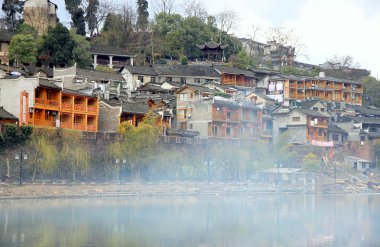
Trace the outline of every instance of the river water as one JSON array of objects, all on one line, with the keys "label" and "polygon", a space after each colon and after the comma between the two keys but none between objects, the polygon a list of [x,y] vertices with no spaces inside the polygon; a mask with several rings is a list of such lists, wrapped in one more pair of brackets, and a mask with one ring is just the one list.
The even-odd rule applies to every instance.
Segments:
[{"label": "river water", "polygon": [[246,196],[136,197],[113,197],[72,199],[8,200],[0,201],[0,246],[28,246],[45,247],[59,246],[66,247],[85,246],[172,247],[190,247],[277,246],[354,246],[380,246],[380,195],[312,195],[290,194],[257,194]]}]

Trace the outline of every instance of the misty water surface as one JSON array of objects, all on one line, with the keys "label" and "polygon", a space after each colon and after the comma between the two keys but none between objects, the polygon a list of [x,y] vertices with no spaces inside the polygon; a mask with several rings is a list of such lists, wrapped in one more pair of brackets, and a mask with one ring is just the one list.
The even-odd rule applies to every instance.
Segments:
[{"label": "misty water surface", "polygon": [[136,246],[140,247],[185,246],[199,247],[212,246],[218,247],[229,246],[380,246],[380,196],[368,195],[333,195],[257,194],[253,196],[220,196],[178,197],[134,197],[71,199],[29,200],[0,201],[0,246],[36,246],[40,247],[63,246]]}]

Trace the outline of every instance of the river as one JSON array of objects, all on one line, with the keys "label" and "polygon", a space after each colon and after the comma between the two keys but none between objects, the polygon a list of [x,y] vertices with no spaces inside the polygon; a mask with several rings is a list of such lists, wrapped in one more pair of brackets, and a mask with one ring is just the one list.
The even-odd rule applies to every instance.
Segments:
[{"label": "river", "polygon": [[14,246],[63,247],[87,246],[172,247],[176,246],[181,247],[226,247],[263,246],[267,247],[294,246],[338,246],[351,247],[366,246],[380,246],[380,195],[326,195],[280,194],[275,193],[234,196],[135,197],[113,197],[66,199],[16,200],[0,200],[0,247]]}]

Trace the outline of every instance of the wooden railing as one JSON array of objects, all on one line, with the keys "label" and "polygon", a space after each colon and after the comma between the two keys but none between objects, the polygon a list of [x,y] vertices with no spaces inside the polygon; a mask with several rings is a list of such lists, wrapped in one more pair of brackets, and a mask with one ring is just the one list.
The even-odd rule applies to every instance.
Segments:
[{"label": "wooden railing", "polygon": [[70,122],[61,122],[60,125],[61,128],[68,129],[72,129],[72,123]]},{"label": "wooden railing", "polygon": [[97,111],[97,107],[96,106],[88,105],[87,109],[89,113],[90,112],[96,113]]},{"label": "wooden railing", "polygon": [[74,129],[77,130],[86,130],[86,128],[85,124],[74,123]]},{"label": "wooden railing", "polygon": [[73,108],[73,104],[69,102],[61,102],[61,107],[62,109],[66,109],[71,110]]},{"label": "wooden railing", "polygon": [[96,125],[88,125],[87,127],[87,131],[96,132],[97,130]]},{"label": "wooden railing", "polygon": [[55,127],[56,127],[56,122],[54,121],[39,119],[35,119],[34,122],[35,125],[40,126]]},{"label": "wooden railing", "polygon": [[83,104],[75,104],[74,106],[74,110],[81,111],[85,111],[86,110],[86,106]]},{"label": "wooden railing", "polygon": [[223,115],[221,114],[213,114],[213,120],[220,121],[226,121],[227,117],[224,113]]}]

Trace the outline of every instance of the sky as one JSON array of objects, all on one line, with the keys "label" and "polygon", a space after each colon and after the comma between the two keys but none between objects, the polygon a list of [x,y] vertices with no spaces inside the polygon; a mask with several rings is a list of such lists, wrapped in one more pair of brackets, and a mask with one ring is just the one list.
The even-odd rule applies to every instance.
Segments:
[{"label": "sky", "polygon": [[[238,23],[236,29],[232,32],[239,37],[249,37],[252,33],[252,25],[260,27],[257,37],[258,41],[266,42],[266,28],[277,26],[283,26],[289,29],[293,29],[299,40],[299,44],[304,44],[307,48],[305,53],[307,57],[302,56],[297,59],[301,61],[314,64],[321,64],[335,55],[342,56],[349,55],[353,57],[355,63],[359,63],[361,67],[370,70],[373,76],[380,78],[380,1],[375,0],[264,0],[199,0],[211,15],[226,10],[233,10],[238,15]],[[69,25],[70,18],[64,6],[64,0],[51,0],[58,5],[58,16],[65,25]],[[114,0],[121,3],[127,0]],[[175,0],[180,4],[181,0]],[[153,1],[149,0],[150,6]],[[176,8],[180,12],[181,8]]]}]

